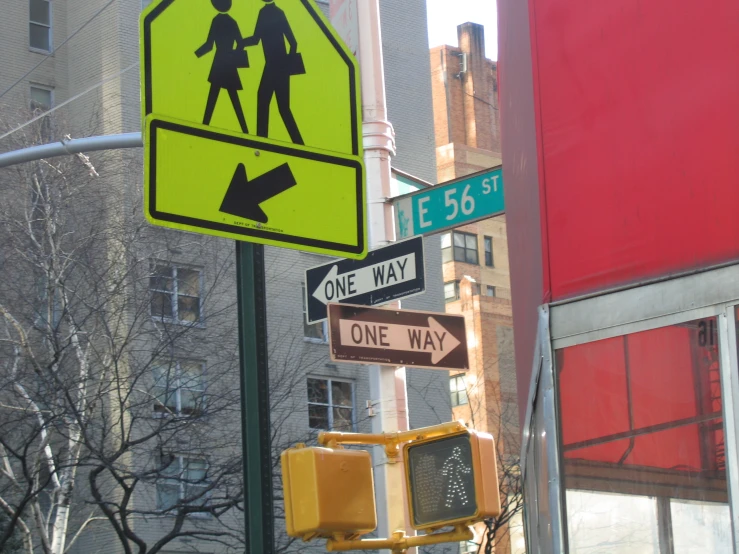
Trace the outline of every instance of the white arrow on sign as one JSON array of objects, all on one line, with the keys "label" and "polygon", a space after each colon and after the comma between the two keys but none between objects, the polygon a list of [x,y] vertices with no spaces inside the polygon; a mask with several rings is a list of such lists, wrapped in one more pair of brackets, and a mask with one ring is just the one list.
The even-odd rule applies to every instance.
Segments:
[{"label": "white arrow on sign", "polygon": [[338,267],[334,265],[318,287],[311,295],[324,304],[331,302],[338,302],[345,299],[375,291],[385,287],[412,280],[416,278],[416,265],[415,252],[355,270],[338,275]]},{"label": "white arrow on sign", "polygon": [[429,327],[391,324],[344,319],[340,320],[340,341],[342,346],[369,348],[382,348],[401,351],[431,353],[431,362],[435,365],[459,345],[460,341],[450,333],[432,317],[428,317]]}]

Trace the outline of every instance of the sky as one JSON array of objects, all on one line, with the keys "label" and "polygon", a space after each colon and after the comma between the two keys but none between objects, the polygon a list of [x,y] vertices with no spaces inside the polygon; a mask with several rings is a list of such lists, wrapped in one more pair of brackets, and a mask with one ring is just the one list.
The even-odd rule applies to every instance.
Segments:
[{"label": "sky", "polygon": [[467,22],[481,23],[485,29],[486,58],[497,60],[497,16],[495,0],[426,0],[427,4],[429,41],[429,46],[433,47],[445,44],[457,46],[457,25]]}]

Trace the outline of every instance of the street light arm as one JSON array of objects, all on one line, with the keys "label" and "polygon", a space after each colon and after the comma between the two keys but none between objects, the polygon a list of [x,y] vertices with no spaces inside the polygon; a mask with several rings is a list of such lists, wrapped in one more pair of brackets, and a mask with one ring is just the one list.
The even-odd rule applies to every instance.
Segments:
[{"label": "street light arm", "polygon": [[105,135],[66,140],[15,150],[0,154],[0,168],[22,163],[41,159],[93,151],[143,147],[143,141],[141,133],[123,133],[125,134]]}]

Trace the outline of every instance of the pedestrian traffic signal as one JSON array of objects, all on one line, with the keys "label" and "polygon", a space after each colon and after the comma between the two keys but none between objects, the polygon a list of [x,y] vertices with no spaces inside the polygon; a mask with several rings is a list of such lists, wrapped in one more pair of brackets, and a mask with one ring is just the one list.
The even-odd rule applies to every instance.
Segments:
[{"label": "pedestrian traffic signal", "polygon": [[300,537],[306,540],[319,537],[330,538],[338,535],[348,538],[354,538],[373,531],[377,525],[371,455],[366,451],[299,446],[282,452],[281,459],[287,533],[291,537]]},{"label": "pedestrian traffic signal", "polygon": [[408,489],[411,524],[415,529],[436,529],[450,525],[467,525],[486,518],[500,515],[500,505],[494,440],[490,434],[469,430],[410,442],[403,446],[406,467],[406,480]]}]

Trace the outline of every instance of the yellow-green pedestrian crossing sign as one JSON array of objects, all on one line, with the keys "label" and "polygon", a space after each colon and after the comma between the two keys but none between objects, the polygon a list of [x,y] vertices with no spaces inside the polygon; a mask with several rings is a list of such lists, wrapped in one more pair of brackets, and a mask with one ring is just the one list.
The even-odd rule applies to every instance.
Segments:
[{"label": "yellow-green pedestrian crossing sign", "polygon": [[272,245],[354,258],[366,256],[365,184],[362,158],[358,63],[312,0],[159,0],[147,8],[141,15],[142,89],[145,142],[145,212],[148,220],[157,225]]}]

